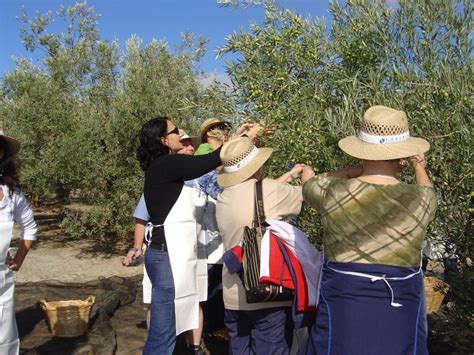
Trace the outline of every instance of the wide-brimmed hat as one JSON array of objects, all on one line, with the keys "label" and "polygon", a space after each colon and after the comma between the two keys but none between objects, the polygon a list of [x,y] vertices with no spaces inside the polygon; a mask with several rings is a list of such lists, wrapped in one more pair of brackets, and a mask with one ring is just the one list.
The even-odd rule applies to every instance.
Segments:
[{"label": "wide-brimmed hat", "polygon": [[239,137],[224,144],[220,152],[220,156],[223,166],[217,178],[218,184],[223,187],[230,187],[245,181],[258,171],[272,154],[273,149],[269,148],[257,148],[253,143],[251,139],[247,137]]},{"label": "wide-brimmed hat", "polygon": [[17,154],[19,151],[21,147],[20,142],[15,139],[12,138],[5,135],[3,131],[3,130],[0,129],[0,139],[2,140],[8,145],[10,153],[13,155]]},{"label": "wide-brimmed hat", "polygon": [[410,135],[407,117],[404,111],[397,110],[383,106],[373,106],[368,109],[364,115],[361,128],[357,136],[351,136],[341,139],[338,144],[341,150],[350,155],[356,158],[364,160],[388,160],[404,158],[423,153],[429,150],[430,145],[425,139],[412,137]]},{"label": "wide-brimmed hat", "polygon": [[217,118],[208,118],[201,124],[200,128],[200,132],[199,136],[191,137],[191,140],[194,146],[197,146],[203,142],[205,135],[207,132],[215,127],[220,125],[224,125],[229,126],[229,124],[228,123]]}]

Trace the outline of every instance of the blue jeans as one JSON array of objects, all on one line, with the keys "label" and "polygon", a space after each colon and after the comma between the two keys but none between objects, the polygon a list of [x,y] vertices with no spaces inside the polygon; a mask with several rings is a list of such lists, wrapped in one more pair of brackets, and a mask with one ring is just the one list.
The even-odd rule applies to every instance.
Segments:
[{"label": "blue jeans", "polygon": [[175,293],[172,272],[168,252],[158,250],[150,247],[146,252],[145,257],[145,266],[152,285],[152,297],[150,310],[151,314],[150,325],[146,342],[143,351],[143,355],[150,355],[154,354],[165,355],[172,355],[175,346],[176,340],[175,311],[174,300]]},{"label": "blue jeans", "polygon": [[229,344],[229,354],[234,355],[288,355],[290,352],[293,330],[290,307],[276,307],[249,311],[241,311],[225,309],[225,323],[228,329],[231,340]]}]

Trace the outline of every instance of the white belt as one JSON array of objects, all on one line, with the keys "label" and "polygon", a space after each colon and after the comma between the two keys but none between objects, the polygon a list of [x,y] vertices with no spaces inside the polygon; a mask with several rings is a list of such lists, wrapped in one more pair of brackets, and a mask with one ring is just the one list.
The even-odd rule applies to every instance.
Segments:
[{"label": "white belt", "polygon": [[153,223],[149,222],[148,222],[145,229],[145,239],[146,241],[148,246],[150,246],[152,239],[152,233],[154,228],[164,226],[164,224],[162,224],[154,225]]},{"label": "white belt", "polygon": [[386,277],[386,275],[379,276],[358,272],[346,271],[338,270],[326,265],[330,269],[338,273],[349,275],[366,278],[370,279],[372,283],[383,280],[388,287],[390,291],[391,297],[391,306],[395,307],[399,307],[404,306],[400,303],[394,302],[394,293],[392,288],[388,280],[398,281],[407,280],[422,272],[421,266],[416,272],[403,277]]}]

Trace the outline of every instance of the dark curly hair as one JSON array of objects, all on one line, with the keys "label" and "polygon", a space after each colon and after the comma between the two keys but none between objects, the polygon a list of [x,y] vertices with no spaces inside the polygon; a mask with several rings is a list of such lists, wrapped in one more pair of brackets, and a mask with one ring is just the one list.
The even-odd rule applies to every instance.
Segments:
[{"label": "dark curly hair", "polygon": [[150,120],[144,124],[139,134],[139,138],[140,144],[137,150],[136,156],[143,171],[146,171],[153,161],[163,154],[169,154],[169,148],[161,143],[161,138],[166,135],[168,117],[157,117]]},{"label": "dark curly hair", "polygon": [[3,157],[0,160],[0,184],[8,186],[11,195],[14,190],[19,188],[19,177],[16,164],[14,160],[14,156],[11,152],[9,145],[7,144],[5,140],[0,138],[0,148],[4,153]]}]

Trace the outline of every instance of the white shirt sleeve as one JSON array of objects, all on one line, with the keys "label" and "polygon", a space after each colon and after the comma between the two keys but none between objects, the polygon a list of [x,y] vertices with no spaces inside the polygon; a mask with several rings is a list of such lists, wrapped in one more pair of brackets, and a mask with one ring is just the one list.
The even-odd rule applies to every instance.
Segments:
[{"label": "white shirt sleeve", "polygon": [[20,229],[20,239],[29,240],[33,240],[33,241],[37,239],[37,227],[36,223],[34,219],[33,213],[24,195],[21,191],[19,191],[14,193],[13,220],[19,225]]},{"label": "white shirt sleeve", "polygon": [[144,198],[144,194],[142,192],[142,194],[137,205],[133,214],[133,217],[144,221],[149,221],[150,217],[148,212]]}]

